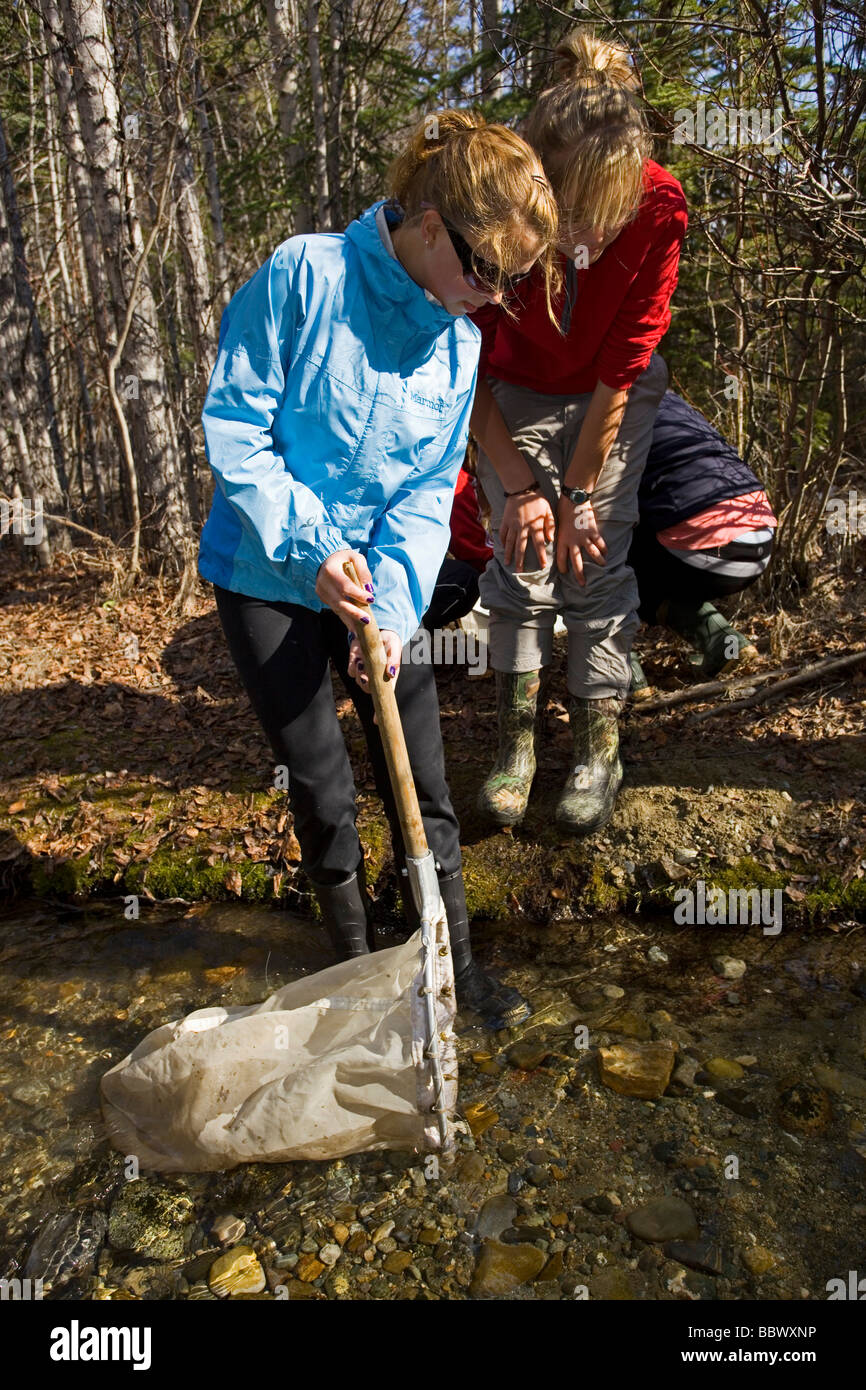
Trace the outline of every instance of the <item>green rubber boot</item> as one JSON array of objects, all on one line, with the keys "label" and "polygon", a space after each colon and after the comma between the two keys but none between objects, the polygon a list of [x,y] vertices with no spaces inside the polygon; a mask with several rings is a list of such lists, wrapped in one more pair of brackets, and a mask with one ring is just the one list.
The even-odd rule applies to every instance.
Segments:
[{"label": "green rubber boot", "polygon": [[691,660],[705,678],[710,679],[755,657],[758,651],[750,639],[735,630],[721,613],[709,602],[699,605],[685,601],[665,600],[660,606],[657,615],[658,621],[670,627],[693,646],[694,654]]},{"label": "green rubber boot", "polygon": [[518,824],[524,816],[536,768],[535,745],[535,728],[540,676],[539,671],[512,674],[496,671],[499,749],[495,764],[480,790],[477,802],[478,809],[496,825],[507,826]]},{"label": "green rubber boot", "polygon": [[629,690],[629,696],[634,703],[652,699],[654,692],[647,679],[637,655],[632,649],[630,656],[631,679]]},{"label": "green rubber boot", "polygon": [[569,695],[568,705],[573,744],[573,766],[558,804],[556,818],[559,825],[576,835],[584,835],[600,829],[611,817],[622,780],[623,770],[619,755],[619,718],[623,703],[617,698],[585,699]]}]

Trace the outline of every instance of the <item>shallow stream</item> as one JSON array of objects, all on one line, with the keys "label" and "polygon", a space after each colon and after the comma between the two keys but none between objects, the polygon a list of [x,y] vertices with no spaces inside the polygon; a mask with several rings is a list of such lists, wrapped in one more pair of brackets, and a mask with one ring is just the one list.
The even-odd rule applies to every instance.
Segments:
[{"label": "shallow stream", "polygon": [[[24,903],[0,916],[0,1277],[42,1277],[45,1297],[209,1298],[208,1273],[221,1250],[251,1245],[264,1271],[264,1297],[346,1298],[589,1297],[658,1299],[827,1298],[827,1281],[866,1268],[866,947],[861,928],[765,935],[761,928],[691,927],[637,917],[539,927],[520,921],[478,929],[479,957],[531,996],[536,1015],[518,1031],[491,1036],[469,1018],[459,1018],[460,1103],[470,1119],[455,1164],[430,1179],[418,1154],[373,1153],[329,1164],[251,1165],[226,1174],[125,1180],[122,1159],[105,1141],[98,1099],[98,1079],[152,1028],[204,1005],[254,1003],[288,981],[329,964],[329,951],[315,924],[286,912],[239,905],[155,906],[142,902],[140,920],[127,920],[121,899],[76,909]],[[678,1047],[674,1078],[654,1101],[618,1094],[600,1075],[598,1049],[668,1039]],[[655,1240],[635,1235],[633,1213],[661,1198],[674,1198]]]}]

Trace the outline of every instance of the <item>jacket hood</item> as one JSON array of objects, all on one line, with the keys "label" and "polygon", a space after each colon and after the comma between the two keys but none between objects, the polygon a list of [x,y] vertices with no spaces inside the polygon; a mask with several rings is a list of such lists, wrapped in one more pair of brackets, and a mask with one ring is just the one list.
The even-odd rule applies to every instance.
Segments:
[{"label": "jacket hood", "polygon": [[359,255],[361,271],[369,291],[381,305],[381,316],[377,318],[377,327],[390,345],[400,348],[400,355],[423,361],[430,356],[440,335],[460,322],[459,317],[452,314],[442,305],[428,299],[424,289],[411,278],[399,260],[391,256],[383,242],[376,221],[376,213],[386,200],[379,200],[348,226],[345,235]]}]

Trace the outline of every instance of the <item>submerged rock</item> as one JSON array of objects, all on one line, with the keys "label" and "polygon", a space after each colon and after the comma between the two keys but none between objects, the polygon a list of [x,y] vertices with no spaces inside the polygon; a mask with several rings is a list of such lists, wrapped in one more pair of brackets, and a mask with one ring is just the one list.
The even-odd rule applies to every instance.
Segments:
[{"label": "submerged rock", "polygon": [[778,1262],[776,1256],[763,1247],[757,1245],[745,1251],[741,1256],[742,1262],[752,1275],[761,1276],[771,1271]]},{"label": "submerged rock", "polygon": [[600,1269],[591,1279],[589,1289],[591,1298],[615,1301],[632,1301],[635,1297],[635,1291],[634,1286],[627,1272],[613,1267]]},{"label": "submerged rock", "polygon": [[258,1293],[265,1289],[266,1282],[265,1273],[252,1247],[247,1245],[240,1245],[218,1257],[211,1267],[208,1276],[208,1284],[212,1292],[221,1297],[243,1294]]},{"label": "submerged rock", "polygon": [[663,1094],[670,1080],[677,1051],[676,1045],[667,1039],[656,1042],[623,1044],[599,1049],[599,1071],[602,1082],[618,1093],[645,1099],[655,1099]]},{"label": "submerged rock", "polygon": [[410,1252],[406,1251],[396,1251],[387,1255],[383,1262],[383,1267],[386,1272],[393,1274],[398,1274],[403,1272],[412,1262],[412,1256]]},{"label": "submerged rock", "polygon": [[128,1250],[157,1259],[168,1260],[180,1258],[184,1252],[186,1234],[195,1217],[193,1201],[184,1194],[167,1189],[150,1180],[140,1179],[127,1184],[111,1206],[108,1222],[108,1241],[115,1250]]},{"label": "submerged rock", "polygon": [[481,1154],[475,1152],[467,1154],[460,1163],[457,1175],[458,1182],[471,1184],[480,1181],[484,1174],[485,1168],[485,1160]]},{"label": "submerged rock", "polygon": [[506,1245],[486,1238],[478,1258],[469,1291],[473,1298],[502,1298],[524,1283],[535,1278],[547,1264],[547,1256],[544,1252],[529,1244]]},{"label": "submerged rock", "polygon": [[852,1100],[866,1100],[866,1079],[850,1072],[827,1066],[815,1065],[813,1069],[816,1081],[827,1090]]},{"label": "submerged rock", "polygon": [[649,1041],[652,1036],[652,1031],[649,1021],[635,1012],[626,1010],[619,1014],[607,1023],[607,1031],[640,1041]]},{"label": "submerged rock", "polygon": [[51,1215],[41,1227],[28,1255],[24,1268],[24,1277],[30,1279],[42,1279],[45,1288],[58,1288],[75,1276],[95,1271],[97,1255],[105,1237],[107,1225],[105,1216],[99,1211],[88,1212],[75,1210]]},{"label": "submerged rock", "polygon": [[517,1213],[517,1205],[511,1196],[505,1193],[501,1193],[486,1199],[479,1213],[475,1227],[476,1233],[483,1238],[499,1238],[504,1230],[511,1226]]},{"label": "submerged rock", "polygon": [[513,1044],[508,1050],[507,1057],[510,1064],[517,1069],[530,1071],[540,1066],[545,1059],[551,1053],[549,1045],[539,1040],[528,1040]]},{"label": "submerged rock", "polygon": [[211,1229],[212,1236],[220,1245],[228,1245],[241,1239],[246,1230],[246,1222],[230,1213],[224,1213],[216,1218]]},{"label": "submerged rock", "polygon": [[718,955],[713,958],[713,968],[716,974],[725,979],[732,980],[739,980],[746,974],[746,963],[741,959],[725,955]]},{"label": "submerged rock", "polygon": [[[304,1283],[311,1283],[323,1273],[326,1267],[323,1262],[310,1252],[301,1255],[295,1268],[296,1279]],[[348,1248],[352,1249],[351,1241]]]},{"label": "submerged rock", "polygon": [[463,1114],[472,1135],[476,1138],[497,1123],[499,1116],[497,1112],[493,1110],[482,1100],[465,1107]]},{"label": "submerged rock", "polygon": [[732,1087],[716,1091],[716,1101],[726,1108],[747,1119],[757,1120],[760,1116],[760,1108],[745,1088]]},{"label": "submerged rock", "polygon": [[822,1088],[803,1082],[798,1082],[781,1093],[778,1102],[778,1119],[783,1128],[803,1134],[821,1133],[826,1129],[832,1118],[832,1109],[829,1096]]},{"label": "submerged rock", "polygon": [[715,1057],[704,1063],[703,1070],[715,1079],[736,1081],[742,1079],[745,1074],[744,1068],[736,1062],[723,1057]]},{"label": "submerged rock", "polygon": [[660,1197],[627,1214],[626,1223],[632,1234],[653,1243],[663,1243],[671,1241],[690,1241],[698,1239],[699,1229],[694,1212],[687,1202],[677,1197]]},{"label": "submerged rock", "polygon": [[671,1259],[692,1269],[719,1276],[724,1272],[720,1248],[715,1243],[707,1240],[675,1240],[665,1243],[664,1253]]}]

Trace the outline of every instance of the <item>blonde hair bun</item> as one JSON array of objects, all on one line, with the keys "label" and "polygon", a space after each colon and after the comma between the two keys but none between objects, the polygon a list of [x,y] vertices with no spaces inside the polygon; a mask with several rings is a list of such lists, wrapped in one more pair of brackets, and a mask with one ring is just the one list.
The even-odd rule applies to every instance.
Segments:
[{"label": "blonde hair bun", "polygon": [[591,31],[578,27],[570,32],[555,48],[554,73],[556,80],[560,82],[572,81],[585,85],[606,81],[635,92],[639,87],[638,78],[627,50],[617,43],[596,37]]}]

